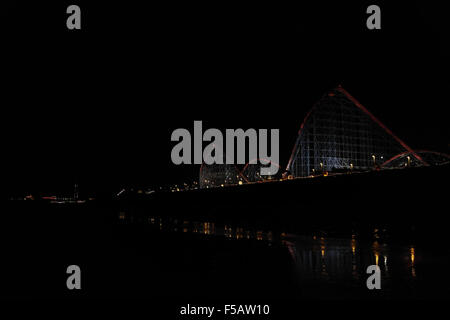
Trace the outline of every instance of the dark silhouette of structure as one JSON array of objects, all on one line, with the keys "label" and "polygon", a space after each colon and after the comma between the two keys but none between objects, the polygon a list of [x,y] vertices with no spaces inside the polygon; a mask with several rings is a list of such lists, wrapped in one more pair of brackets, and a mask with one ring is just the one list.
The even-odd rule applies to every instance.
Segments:
[{"label": "dark silhouette of structure", "polygon": [[[301,124],[296,141],[283,178],[297,178],[336,173],[347,173],[357,171],[368,171],[386,169],[394,169],[445,164],[450,162],[450,156],[442,153],[424,150],[414,150],[398,137],[343,88],[339,86],[323,96],[308,113]],[[240,171],[235,165],[218,164],[210,165],[202,165],[200,172],[200,188],[279,180],[281,177],[279,169],[277,175],[271,176],[259,176],[261,166],[268,165],[268,160],[259,159],[249,163]]]},{"label": "dark silhouette of structure", "polygon": [[292,154],[286,169],[289,174],[295,177],[305,177],[326,172],[347,170],[366,171],[380,166],[389,159],[406,152],[416,165],[427,165],[425,160],[392,132],[342,87],[338,86],[320,99],[306,116],[300,127],[297,140],[293,149]]}]

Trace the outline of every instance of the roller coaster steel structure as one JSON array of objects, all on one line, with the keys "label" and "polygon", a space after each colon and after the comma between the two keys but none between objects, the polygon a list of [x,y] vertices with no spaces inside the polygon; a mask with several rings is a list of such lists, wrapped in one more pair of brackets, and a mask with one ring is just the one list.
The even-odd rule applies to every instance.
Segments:
[{"label": "roller coaster steel structure", "polygon": [[372,114],[343,88],[339,86],[320,99],[306,116],[300,127],[299,134],[286,169],[293,177],[304,177],[313,175],[319,172],[338,170],[367,170],[381,165],[387,159],[404,152],[408,152],[423,165],[428,165],[425,161]]},{"label": "roller coaster steel structure", "polygon": [[204,188],[249,183],[276,181],[280,179],[310,177],[318,175],[358,171],[367,171],[375,169],[391,169],[446,164],[450,163],[450,155],[432,151],[422,150],[413,150],[390,130],[342,87],[338,86],[323,96],[306,115],[299,129],[297,139],[283,177],[279,174],[272,177],[258,175],[261,166],[270,164],[270,160],[262,159],[247,163],[241,171],[237,166],[225,164],[202,165],[200,169],[200,187]]}]

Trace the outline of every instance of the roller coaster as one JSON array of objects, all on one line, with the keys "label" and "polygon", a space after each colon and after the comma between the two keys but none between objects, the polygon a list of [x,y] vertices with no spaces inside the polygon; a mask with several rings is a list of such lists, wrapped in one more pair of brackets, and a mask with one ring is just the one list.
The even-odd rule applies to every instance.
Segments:
[{"label": "roller coaster", "polygon": [[271,162],[265,159],[259,159],[248,162],[241,171],[236,165],[222,164],[202,165],[200,169],[199,182],[200,188],[222,187],[230,185],[237,185],[275,181],[287,179],[310,178],[337,174],[408,168],[427,166],[436,166],[450,163],[450,155],[438,152],[426,150],[414,150],[398,137],[340,85],[321,97],[307,114],[300,126],[297,139],[284,173],[279,170],[277,175],[259,176],[261,166],[269,166]]}]

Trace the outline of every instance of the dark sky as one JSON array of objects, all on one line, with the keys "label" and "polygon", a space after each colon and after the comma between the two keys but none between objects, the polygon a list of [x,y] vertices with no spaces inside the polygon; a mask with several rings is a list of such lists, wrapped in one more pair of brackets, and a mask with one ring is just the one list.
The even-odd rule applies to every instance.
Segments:
[{"label": "dark sky", "polygon": [[[1,10],[2,58],[1,89],[3,152],[3,186],[6,193],[41,190],[51,192],[70,187],[76,181],[86,188],[114,190],[126,184],[157,185],[196,179],[199,166],[176,167],[170,162],[171,132],[179,126],[192,130],[193,120],[203,120],[205,128],[280,128],[281,166],[286,166],[299,126],[308,110],[327,90],[341,84],[394,132],[412,147],[449,152],[449,133],[446,114],[449,88],[448,70],[449,52],[445,46],[450,36],[444,29],[445,10],[426,1],[355,2],[343,1],[323,2],[311,6],[301,2],[295,7],[273,3],[233,4],[229,3],[144,5],[136,1],[93,1],[6,3]],[[79,4],[82,10],[82,31],[68,31],[65,25],[65,10],[68,4]],[[366,29],[366,9],[369,4],[379,4],[382,11],[382,30]]]}]

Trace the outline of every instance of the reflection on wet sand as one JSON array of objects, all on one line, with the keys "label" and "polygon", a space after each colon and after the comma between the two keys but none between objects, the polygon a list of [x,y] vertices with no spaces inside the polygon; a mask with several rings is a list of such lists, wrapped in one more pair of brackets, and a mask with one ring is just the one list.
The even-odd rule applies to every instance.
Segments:
[{"label": "reflection on wet sand", "polygon": [[416,277],[415,260],[415,248],[412,246],[411,245],[410,252],[411,269],[411,274],[414,278]]},{"label": "reflection on wet sand", "polygon": [[[417,251],[415,246],[406,246],[392,245],[387,236],[387,230],[383,228],[373,228],[371,239],[361,240],[357,233],[342,237],[331,237],[322,231],[312,235],[295,235],[252,227],[247,225],[223,224],[210,221],[192,221],[173,218],[164,218],[157,216],[151,216],[145,221],[152,229],[165,232],[190,233],[206,240],[212,237],[222,237],[226,239],[237,241],[255,240],[269,245],[273,244],[287,248],[295,267],[295,276],[301,285],[305,283],[332,285],[342,285],[349,287],[366,289],[365,282],[368,276],[366,272],[368,266],[376,264],[380,267],[382,282],[382,295],[389,295],[394,283],[391,275],[395,274],[396,280],[406,281],[408,287],[413,289],[417,273],[416,267]],[[119,216],[120,221],[127,221],[128,217],[122,212]]]},{"label": "reflection on wet sand", "polygon": [[[268,230],[264,230],[247,226],[238,226],[230,224],[220,224],[210,221],[195,221],[181,220],[174,218],[164,218],[156,216],[148,217],[147,224],[153,227],[156,226],[160,231],[189,233],[201,235],[218,236],[223,236],[228,239],[245,240],[252,240],[266,241],[270,242],[274,241],[274,235],[272,231]],[[122,211],[119,216],[119,220],[126,221],[126,216]],[[129,220],[131,223],[131,218]]]},{"label": "reflection on wet sand", "polygon": [[361,287],[368,276],[366,272],[368,266],[375,264],[380,267],[383,289],[382,295],[389,295],[393,285],[392,280],[391,269],[396,270],[396,276],[406,282],[406,287],[413,288],[417,277],[415,264],[417,252],[414,246],[407,247],[397,246],[391,247],[383,238],[378,229],[375,229],[373,240],[360,242],[355,234],[348,239],[312,236],[297,236],[284,241],[294,259],[298,276],[300,282],[307,283],[315,282],[331,284],[338,283],[347,286]]},{"label": "reflection on wet sand", "polygon": [[349,240],[311,236],[298,236],[284,242],[294,254],[294,259],[296,263],[298,274],[301,279],[319,279],[323,280],[351,278],[358,279],[359,263],[357,248],[357,242],[354,238]]}]

